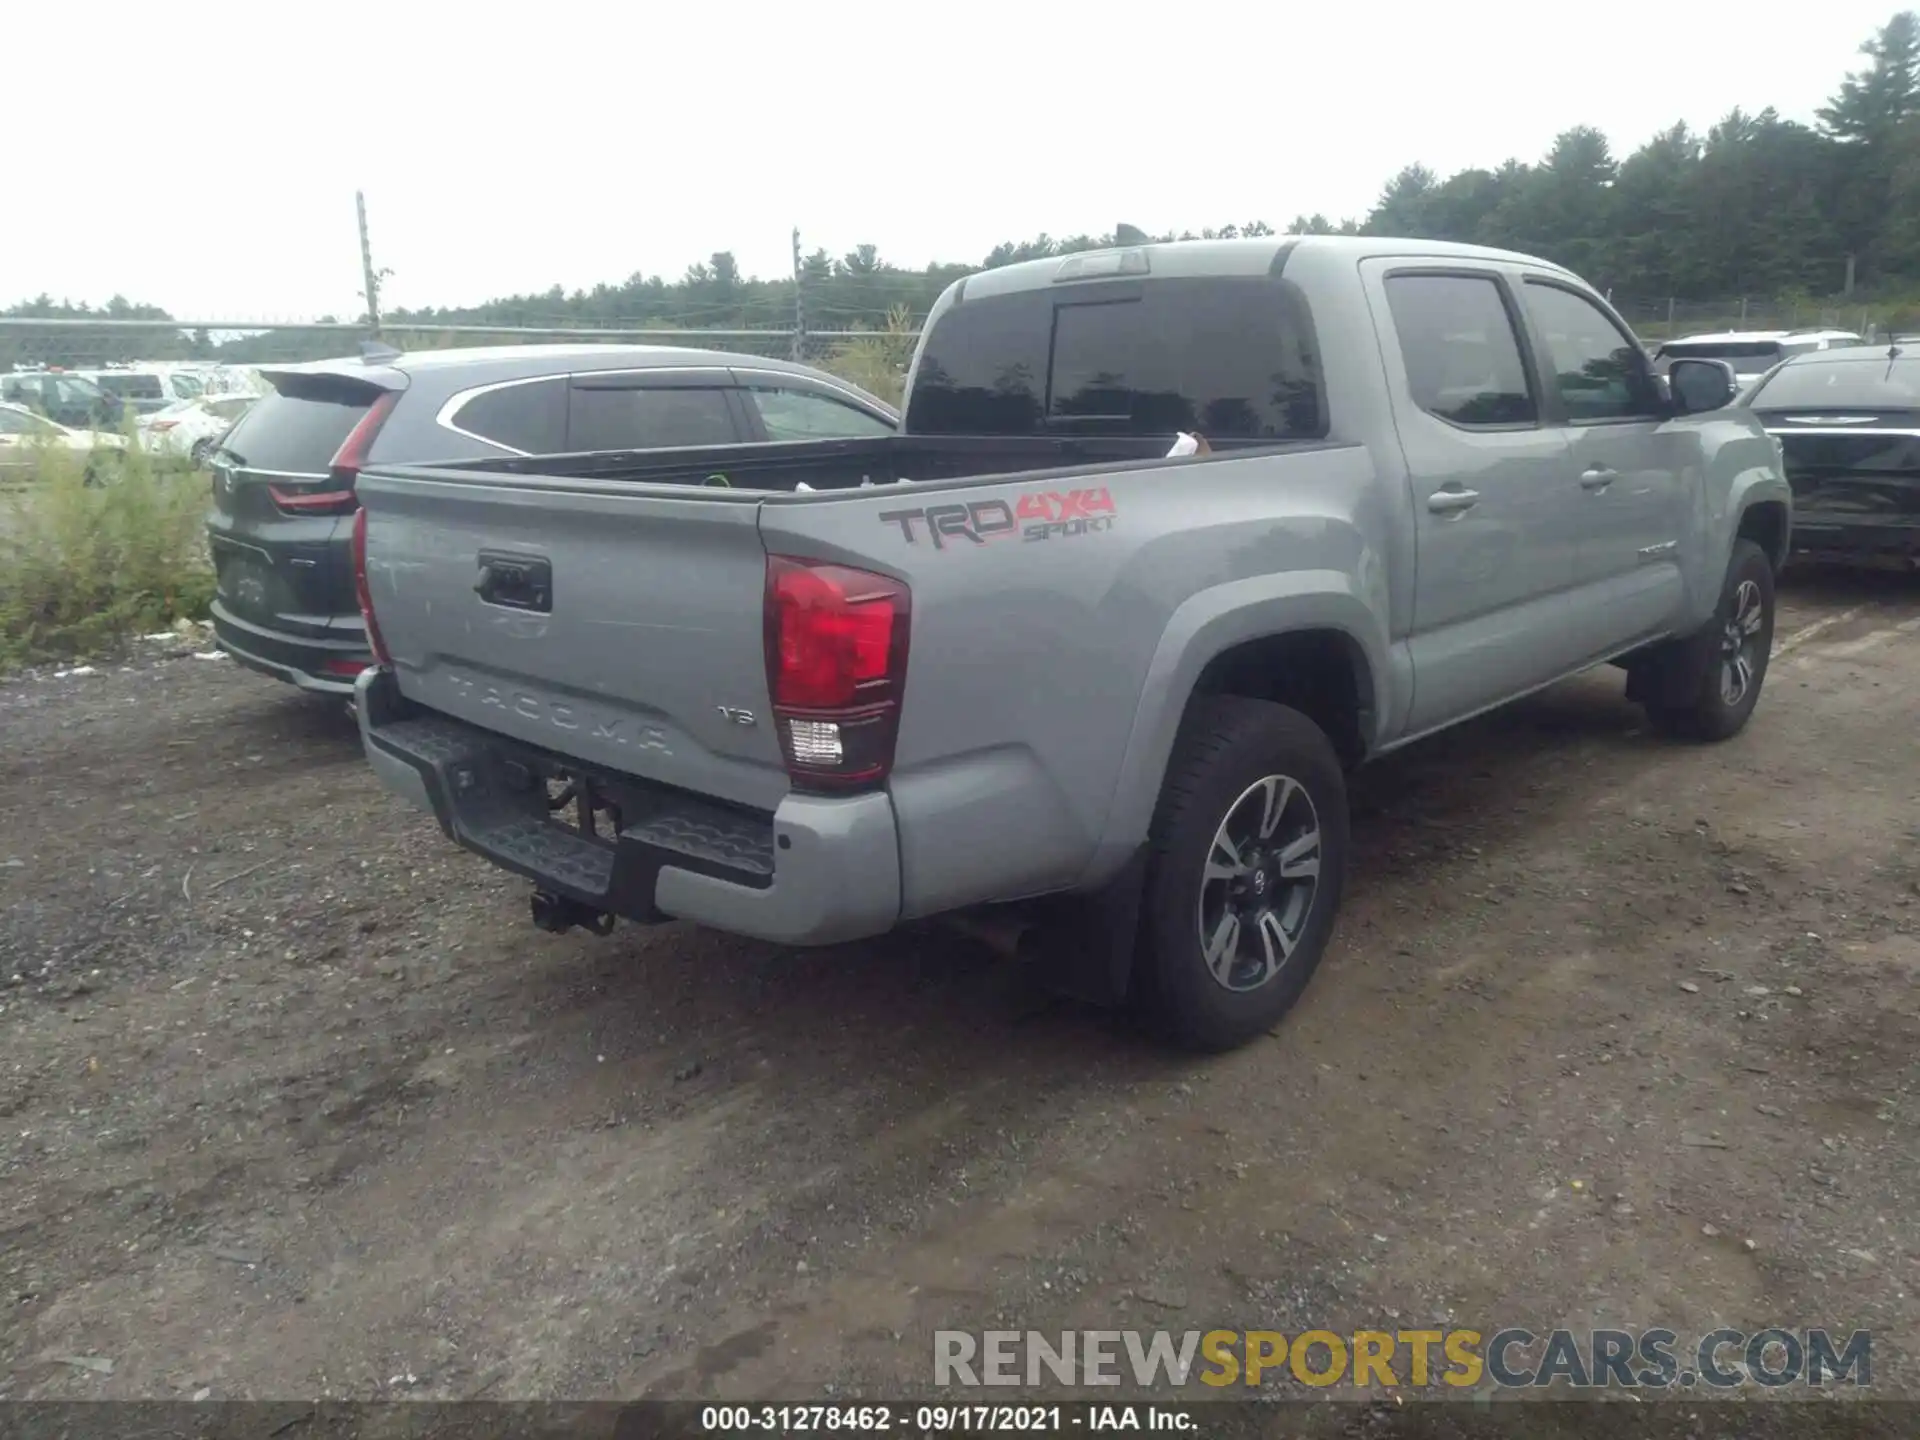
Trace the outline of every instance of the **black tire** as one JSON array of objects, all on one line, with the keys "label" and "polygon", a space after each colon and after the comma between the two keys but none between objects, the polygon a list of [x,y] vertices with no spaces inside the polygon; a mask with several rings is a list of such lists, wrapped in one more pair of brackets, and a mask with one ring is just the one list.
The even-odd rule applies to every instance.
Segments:
[{"label": "black tire", "polygon": [[190,452],[190,463],[194,469],[206,469],[213,444],[210,440],[203,439],[193,443]]},{"label": "black tire", "polygon": [[1681,644],[1662,661],[1668,672],[1658,677],[1657,692],[1644,703],[1650,723],[1661,733],[1674,738],[1711,742],[1728,740],[1745,728],[1758,702],[1769,663],[1775,624],[1775,577],[1771,562],[1759,544],[1740,538],[1735,543],[1716,613],[1700,633]]},{"label": "black tire", "polygon": [[[1177,741],[1149,835],[1151,849],[1133,994],[1143,1018],[1168,1041],[1204,1052],[1231,1049],[1272,1028],[1297,1001],[1333,935],[1349,850],[1349,816],[1343,767],[1328,737],[1306,716],[1285,706],[1230,696],[1205,696],[1194,700]],[[1248,863],[1236,880],[1209,873],[1217,839],[1235,819],[1255,821],[1249,844],[1232,843],[1232,853]],[[1230,902],[1238,916],[1218,967],[1210,963],[1202,933],[1219,940]],[[1308,823],[1317,835],[1317,870],[1307,891],[1305,837]],[[1285,796],[1265,839],[1257,832],[1270,810],[1270,796]]]}]

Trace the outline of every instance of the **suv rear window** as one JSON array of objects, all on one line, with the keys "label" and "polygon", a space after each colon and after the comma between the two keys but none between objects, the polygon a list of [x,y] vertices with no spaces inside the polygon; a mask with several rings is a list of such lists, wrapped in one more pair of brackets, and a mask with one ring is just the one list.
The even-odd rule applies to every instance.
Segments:
[{"label": "suv rear window", "polygon": [[166,393],[159,377],[151,374],[107,374],[99,377],[98,382],[102,389],[113,395],[139,399],[166,399]]},{"label": "suv rear window", "polygon": [[1661,346],[1658,357],[1664,361],[1679,358],[1715,359],[1732,362],[1748,360],[1761,361],[1770,367],[1780,361],[1784,354],[1782,346],[1776,342],[1680,342]]},{"label": "suv rear window", "polygon": [[909,403],[906,429],[922,434],[1160,434],[1194,430],[1212,440],[1272,441],[1323,436],[1326,418],[1319,358],[1304,297],[1290,283],[1265,277],[1184,278],[1019,292],[958,303],[936,322],[923,350]]},{"label": "suv rear window", "polygon": [[1920,359],[1874,357],[1863,359],[1801,361],[1782,367],[1750,395],[1745,403],[1755,409],[1858,410],[1920,410]]},{"label": "suv rear window", "polygon": [[324,475],[337,451],[380,393],[364,384],[289,394],[276,390],[261,398],[226,437],[221,448],[246,468],[315,476]]}]

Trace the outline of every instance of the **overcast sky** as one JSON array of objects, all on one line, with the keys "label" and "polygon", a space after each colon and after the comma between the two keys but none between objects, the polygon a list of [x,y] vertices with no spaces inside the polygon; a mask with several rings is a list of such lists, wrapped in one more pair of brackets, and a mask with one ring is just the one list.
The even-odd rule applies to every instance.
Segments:
[{"label": "overcast sky", "polygon": [[786,274],[791,230],[836,255],[869,241],[896,264],[978,260],[1000,240],[1107,230],[1121,220],[1157,231],[1263,219],[1281,228],[1296,214],[1363,215],[1393,171],[1418,160],[1441,172],[1540,156],[1563,128],[1598,125],[1621,156],[1676,118],[1704,128],[1737,104],[1808,121],[1894,7],[1884,0],[1825,0],[1786,28],[1737,3],[1495,8],[1464,24],[1459,5],[1183,3],[815,3],[467,4],[139,6],[92,0],[84,6],[8,4],[0,32],[14,166],[0,202],[0,305],[41,293],[99,304],[115,291],[191,319],[307,318],[357,312],[360,283],[353,195],[364,188],[388,306],[457,305],[514,293],[621,281],[636,270],[676,278],[688,264],[729,248],[749,275]]}]

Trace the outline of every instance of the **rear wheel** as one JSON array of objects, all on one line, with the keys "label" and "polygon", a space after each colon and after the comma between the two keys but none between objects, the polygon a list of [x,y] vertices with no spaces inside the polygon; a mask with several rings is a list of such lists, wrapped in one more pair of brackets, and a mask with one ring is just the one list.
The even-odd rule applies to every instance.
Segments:
[{"label": "rear wheel", "polygon": [[1302,993],[1330,940],[1344,882],[1349,836],[1345,782],[1339,758],[1325,734],[1306,716],[1286,707],[1229,695],[1198,698],[1182,729],[1155,818],[1135,993],[1147,1020],[1168,1039],[1190,1048],[1215,1051],[1239,1046],[1277,1023]]},{"label": "rear wheel", "polygon": [[1766,553],[1752,540],[1736,540],[1715,616],[1702,631],[1672,653],[1663,663],[1677,668],[1659,696],[1645,703],[1650,722],[1661,732],[1679,738],[1712,741],[1730,739],[1745,727],[1757,704],[1770,659],[1775,621],[1774,572]]}]

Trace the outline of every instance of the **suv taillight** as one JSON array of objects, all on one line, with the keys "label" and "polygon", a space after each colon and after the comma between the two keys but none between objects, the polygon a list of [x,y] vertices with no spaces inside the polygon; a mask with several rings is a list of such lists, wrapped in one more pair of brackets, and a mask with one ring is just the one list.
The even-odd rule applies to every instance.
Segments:
[{"label": "suv taillight", "polygon": [[376,436],[398,401],[398,391],[383,391],[356,424],[336,452],[330,464],[326,488],[319,490],[298,490],[270,484],[269,493],[274,503],[284,512],[303,515],[351,513],[356,505],[355,487],[358,473]]},{"label": "suv taillight", "polygon": [[367,512],[362,508],[355,512],[352,535],[352,558],[356,597],[363,619],[370,649],[377,664],[384,666],[391,665],[391,658],[386,648],[374,614],[367,571]]},{"label": "suv taillight", "polygon": [[768,557],[765,592],[765,640],[768,681],[775,722],[790,778],[799,789],[835,792],[883,785],[892,767],[907,665],[910,607],[909,588],[889,577],[835,564],[774,555]]}]

